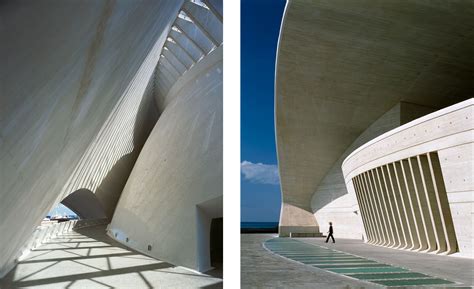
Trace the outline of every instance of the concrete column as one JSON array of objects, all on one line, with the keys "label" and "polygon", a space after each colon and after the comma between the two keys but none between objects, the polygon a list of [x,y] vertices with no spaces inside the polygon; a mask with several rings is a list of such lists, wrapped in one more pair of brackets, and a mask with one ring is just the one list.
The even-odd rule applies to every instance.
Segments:
[{"label": "concrete column", "polygon": [[423,239],[426,243],[427,248],[424,249],[423,252],[430,252],[436,250],[436,244],[434,234],[431,228],[431,219],[429,213],[429,204],[426,199],[426,196],[424,196],[423,191],[424,191],[421,179],[421,174],[418,167],[416,158],[409,158],[401,161],[406,163],[405,169],[407,169],[408,183],[412,192],[414,191],[417,198],[419,209],[420,207],[420,214],[422,226],[423,230],[419,233],[422,237],[424,233],[424,237]]},{"label": "concrete column", "polygon": [[385,194],[385,199],[388,200],[389,210],[390,208],[389,215],[390,221],[392,225],[392,231],[394,235],[394,242],[392,246],[393,247],[399,247],[400,243],[400,232],[399,228],[398,219],[395,215],[394,207],[392,203],[393,203],[393,193],[389,190],[388,181],[385,175],[384,170],[384,166],[382,166],[377,169],[380,170],[380,175],[383,182],[383,190]]},{"label": "concrete column", "polygon": [[423,154],[417,156],[417,160],[420,172],[423,187],[424,191],[428,204],[432,227],[436,243],[436,249],[435,253],[445,252],[446,248],[446,241],[443,232],[443,226],[441,220],[440,212],[438,207],[433,184],[427,155]]},{"label": "concrete column", "polygon": [[360,211],[361,216],[366,234],[367,238],[367,243],[371,243],[373,239],[372,233],[368,218],[367,210],[365,206],[365,203],[362,196],[362,192],[359,183],[358,176],[357,176],[352,179],[352,180],[357,200],[359,205]]},{"label": "concrete column", "polygon": [[412,202],[407,189],[405,172],[401,161],[393,163],[395,170],[395,175],[397,182],[397,186],[399,191],[407,222],[407,226],[410,238],[408,240],[407,247],[401,249],[408,249],[412,250],[420,246],[420,240],[416,219]]},{"label": "concrete column", "polygon": [[424,250],[428,247],[427,242],[427,237],[426,233],[424,229],[424,221],[423,209],[421,206],[419,195],[417,190],[414,184],[414,179],[412,173],[410,169],[410,164],[409,160],[405,159],[406,160],[400,160],[401,169],[403,174],[403,178],[405,186],[405,190],[407,198],[409,201],[412,212],[413,219],[414,223],[413,226],[415,229],[416,234],[412,234],[415,242],[411,248],[408,249],[413,250]]},{"label": "concrete column", "polygon": [[[384,167],[385,173],[389,182],[395,205],[395,210],[398,216],[399,222],[399,227],[402,234],[403,238],[397,248],[402,248],[407,247],[408,242],[407,239],[407,235],[409,234],[408,229],[406,214],[404,210],[404,206],[402,205],[402,201],[400,197],[400,190],[395,190],[394,185],[395,177],[393,164],[388,164]],[[393,181],[392,178],[392,173],[393,175]]]},{"label": "concrete column", "polygon": [[359,175],[358,178],[359,185],[361,188],[363,194],[362,198],[365,205],[364,207],[366,208],[367,216],[370,225],[371,233],[372,237],[371,244],[373,244],[377,243],[380,239],[378,235],[378,230],[374,214],[375,213],[371,210],[368,195],[368,191],[364,184],[364,181],[361,175]]},{"label": "concrete column", "polygon": [[382,184],[379,172],[380,168],[375,168],[374,171],[374,178],[376,175],[376,183],[378,184],[379,194],[381,195],[381,199],[383,203],[383,208],[384,210],[386,223],[388,223],[389,235],[390,236],[388,245],[386,246],[393,247],[395,244],[395,234],[393,226],[393,218],[391,212],[387,206],[388,200],[388,198],[387,193]]},{"label": "concrete column", "polygon": [[375,212],[373,208],[373,205],[370,198],[369,197],[369,193],[366,184],[365,178],[363,174],[362,174],[358,176],[359,180],[359,184],[361,185],[361,190],[363,193],[363,199],[366,205],[368,218],[370,221],[373,234],[373,239],[371,243],[373,244],[377,244],[381,239],[379,230],[375,215]]},{"label": "concrete column", "polygon": [[367,189],[367,195],[372,208],[373,213],[375,217],[375,227],[378,233],[378,237],[379,237],[375,245],[381,245],[383,244],[385,240],[385,236],[383,228],[383,224],[380,215],[377,202],[376,201],[374,193],[370,181],[370,177],[368,174],[368,172],[364,172],[363,174],[365,185]]},{"label": "concrete column", "polygon": [[446,192],[445,186],[443,180],[439,159],[437,153],[427,153],[428,159],[429,168],[434,190],[441,219],[443,229],[444,237],[446,244],[445,254],[449,254],[453,253],[457,251],[457,243],[453,223]]},{"label": "concrete column", "polygon": [[370,187],[373,194],[376,202],[376,206],[381,222],[382,226],[382,230],[384,238],[382,243],[381,245],[386,247],[389,243],[390,238],[388,225],[385,218],[386,213],[384,212],[381,197],[377,187],[373,169],[369,171],[367,172],[368,174]]}]

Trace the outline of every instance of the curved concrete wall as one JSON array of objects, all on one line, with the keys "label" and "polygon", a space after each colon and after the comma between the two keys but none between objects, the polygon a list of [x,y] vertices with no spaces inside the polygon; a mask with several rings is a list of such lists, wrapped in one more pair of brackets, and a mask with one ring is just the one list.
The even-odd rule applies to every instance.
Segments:
[{"label": "curved concrete wall", "polygon": [[106,219],[107,217],[104,209],[97,197],[92,191],[85,189],[80,189],[70,194],[64,199],[60,202],[74,212],[81,219]]},{"label": "curved concrete wall", "polygon": [[[294,230],[300,229],[309,232],[317,232],[319,223],[314,219],[310,203],[314,193],[333,166],[360,134],[391,108],[402,101],[435,108],[442,108],[469,98],[474,88],[473,58],[474,38],[471,32],[474,3],[470,1],[440,2],[431,2],[412,0],[401,3],[390,1],[327,1],[289,0],[281,28],[278,50],[275,87],[275,105],[277,149],[283,201],[280,222],[280,235],[288,235],[288,227]],[[328,203],[317,204],[321,208]]]},{"label": "curved concrete wall", "polygon": [[367,128],[348,148],[339,158],[326,175],[318,186],[312,197],[311,205],[315,218],[319,221],[321,232],[327,232],[329,229],[329,222],[333,223],[334,227],[337,231],[337,237],[359,239],[363,238],[364,231],[360,217],[360,211],[357,202],[356,196],[351,188],[347,189],[343,173],[341,167],[344,160],[347,156],[360,146],[369,141],[382,134],[419,117],[433,111],[433,109],[409,103],[402,102],[395,106],[383,115]]},{"label": "curved concrete wall", "polygon": [[[94,193],[106,217],[111,218],[123,188],[143,145],[158,117],[158,111],[153,96],[153,72],[157,64],[163,44],[166,38],[166,33],[163,33],[157,40],[130,83],[96,136],[85,152],[57,198],[59,202],[74,192],[85,189]],[[87,213],[88,207],[85,202],[80,210],[88,216],[93,212]],[[76,207],[82,204],[71,204]]]},{"label": "curved concrete wall", "polygon": [[[0,34],[2,41],[0,57],[0,164],[0,232],[0,277],[12,267],[21,247],[28,239],[49,209],[69,193],[81,187],[91,187],[98,188],[105,178],[113,183],[114,176],[108,174],[116,162],[124,155],[128,154],[132,148],[122,149],[118,144],[131,143],[117,140],[132,139],[133,134],[142,134],[141,128],[133,132],[135,121],[148,114],[139,115],[139,105],[154,69],[162,45],[182,2],[178,1],[126,1],[122,0],[86,1],[52,1],[48,2],[28,1],[3,1],[0,10],[1,25]],[[108,186],[107,193],[97,196],[107,205],[110,200],[116,200],[122,188],[119,184]],[[68,185],[79,179],[73,176],[86,176],[84,184],[67,190]],[[124,107],[117,108],[128,99],[136,99]],[[128,162],[124,169],[129,171],[134,162]],[[119,169],[118,178],[124,178],[123,170]],[[114,207],[109,205],[107,211],[111,216]],[[127,125],[123,126],[117,125],[125,118]],[[109,146],[110,142],[117,142],[117,147]],[[80,166],[84,173],[76,173]],[[108,164],[100,168],[99,163]],[[114,134],[110,127],[117,129]]]},{"label": "curved concrete wall", "polygon": [[166,106],[143,148],[124,189],[111,223],[108,229],[110,235],[130,247],[171,263],[202,271],[210,270],[209,257],[200,255],[202,248],[209,248],[209,240],[203,239],[202,235],[209,235],[210,223],[206,225],[210,218],[222,217],[222,47],[221,45],[182,75],[170,90],[164,102]]},{"label": "curved concrete wall", "polygon": [[474,127],[474,98],[465,101],[422,117],[386,133],[359,147],[345,159],[342,167],[347,187],[356,189],[369,243],[398,248],[440,253],[453,253],[459,251],[462,256],[473,257],[473,203],[474,181],[473,177]]}]

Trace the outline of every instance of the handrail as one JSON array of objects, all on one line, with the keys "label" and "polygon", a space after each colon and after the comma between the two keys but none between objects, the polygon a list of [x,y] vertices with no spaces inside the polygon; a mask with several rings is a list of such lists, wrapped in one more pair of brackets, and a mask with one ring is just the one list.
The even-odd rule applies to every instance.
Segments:
[{"label": "handrail", "polygon": [[99,219],[94,219],[72,220],[64,222],[56,223],[46,226],[38,226],[30,238],[25,244],[20,251],[20,256],[18,260],[25,258],[30,252],[32,250],[40,246],[46,242],[56,237],[69,232],[74,229],[78,229],[88,227],[105,224],[108,224],[109,220],[106,218]]}]

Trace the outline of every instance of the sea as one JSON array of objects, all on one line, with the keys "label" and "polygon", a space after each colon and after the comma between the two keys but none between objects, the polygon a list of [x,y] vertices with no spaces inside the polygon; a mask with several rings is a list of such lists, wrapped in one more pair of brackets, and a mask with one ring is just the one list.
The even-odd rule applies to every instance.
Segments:
[{"label": "sea", "polygon": [[279,222],[241,222],[241,228],[244,229],[266,229],[277,228],[279,224]]}]

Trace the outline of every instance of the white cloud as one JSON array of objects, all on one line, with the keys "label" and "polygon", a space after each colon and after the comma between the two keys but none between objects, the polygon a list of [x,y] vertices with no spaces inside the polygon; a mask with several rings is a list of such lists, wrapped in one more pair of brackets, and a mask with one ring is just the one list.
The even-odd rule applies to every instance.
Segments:
[{"label": "white cloud", "polygon": [[258,163],[254,163],[247,161],[243,161],[241,164],[241,171],[244,176],[244,179],[248,180],[254,183],[277,185],[279,184],[279,178],[278,169],[277,165],[273,165]]}]

